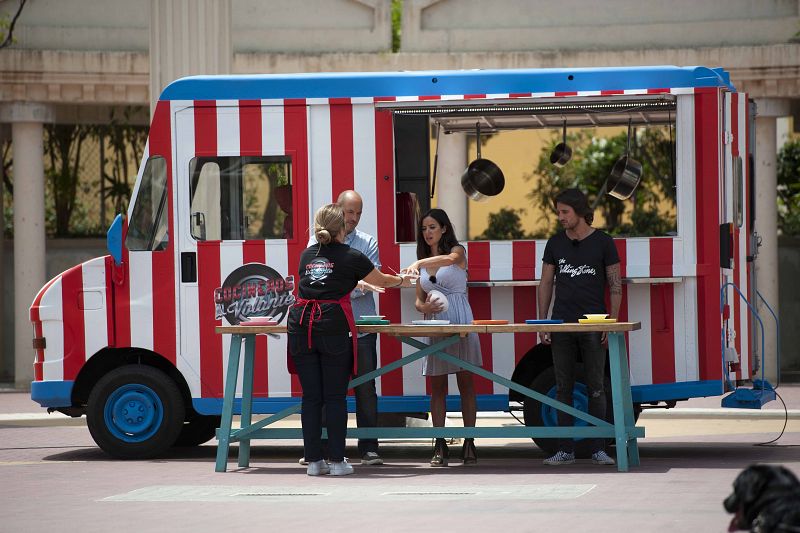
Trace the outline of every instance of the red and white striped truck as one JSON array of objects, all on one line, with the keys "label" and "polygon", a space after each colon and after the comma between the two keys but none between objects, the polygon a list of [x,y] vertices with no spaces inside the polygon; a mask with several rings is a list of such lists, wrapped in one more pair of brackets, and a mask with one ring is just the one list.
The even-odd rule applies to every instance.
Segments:
[{"label": "red and white striped truck", "polygon": [[[665,67],[497,70],[188,77],[169,84],[156,104],[146,148],[126,217],[119,216],[109,231],[109,255],[84,262],[56,276],[39,291],[30,309],[35,352],[32,398],[44,407],[76,416],[86,415],[91,435],[102,449],[118,458],[148,458],[176,445],[196,445],[213,437],[221,411],[229,337],[215,334],[215,327],[266,315],[283,321],[293,301],[298,260],[307,243],[312,213],[346,189],[358,190],[366,204],[359,228],[377,237],[382,265],[398,270],[415,260],[413,199],[429,203],[431,124],[441,125],[447,131],[470,130],[479,121],[487,132],[509,129],[579,127],[666,127],[674,133],[675,230],[658,236],[616,238],[624,280],[621,319],[641,321],[642,329],[627,335],[634,405],[670,406],[686,398],[721,395],[749,378],[758,360],[751,313],[736,289],[753,301],[754,105],[733,87],[721,68]],[[476,319],[506,319],[516,323],[537,317],[536,294],[544,245],[543,240],[467,241],[469,297]],[[549,346],[538,344],[535,334],[498,334],[480,339],[485,368],[554,396]],[[274,413],[300,400],[299,381],[287,371],[285,337],[257,337],[254,413]],[[378,379],[379,410],[386,413],[426,413],[430,398],[418,364],[412,364]],[[552,410],[481,378],[476,378],[479,411],[523,410],[528,425],[556,424]],[[416,319],[413,291],[388,291],[377,296],[378,311],[396,323]],[[379,364],[400,359],[405,348],[389,336],[379,336]],[[577,384],[575,404],[585,409],[585,388]],[[449,397],[448,409],[458,409],[458,396]]]}]

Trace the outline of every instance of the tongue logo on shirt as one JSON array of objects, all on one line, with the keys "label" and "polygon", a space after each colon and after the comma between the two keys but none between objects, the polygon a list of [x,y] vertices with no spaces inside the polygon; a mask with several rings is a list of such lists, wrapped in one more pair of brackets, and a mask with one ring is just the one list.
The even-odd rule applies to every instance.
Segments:
[{"label": "tongue logo on shirt", "polygon": [[270,317],[279,323],[286,317],[289,308],[295,301],[293,293],[295,284],[293,275],[284,277],[276,271],[264,264],[258,263],[248,263],[236,269],[230,273],[220,287],[216,288],[214,292],[215,316],[217,320],[225,318],[229,324],[236,325],[250,318],[259,317]]},{"label": "tongue logo on shirt", "polygon": [[322,257],[316,258],[306,265],[305,275],[310,278],[310,285],[320,284],[321,285],[325,285],[324,281],[333,271],[334,264],[327,259]]},{"label": "tongue logo on shirt", "polygon": [[559,272],[562,274],[566,274],[573,278],[577,276],[586,275],[596,275],[596,269],[587,265],[574,266],[567,262],[563,258],[558,260],[559,266]]}]

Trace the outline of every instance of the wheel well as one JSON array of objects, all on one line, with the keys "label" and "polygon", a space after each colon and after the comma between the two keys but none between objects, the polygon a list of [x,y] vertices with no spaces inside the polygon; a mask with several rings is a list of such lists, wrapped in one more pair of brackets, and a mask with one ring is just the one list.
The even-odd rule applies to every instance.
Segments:
[{"label": "wheel well", "polygon": [[[514,382],[524,386],[529,386],[537,376],[547,368],[553,365],[551,346],[540,343],[531,348],[523,357],[515,368],[511,380]],[[515,391],[509,390],[509,402],[522,402],[526,397]],[[608,362],[608,349],[606,353],[605,375],[610,377],[610,370]],[[578,362],[582,361],[579,355]]]},{"label": "wheel well", "polygon": [[118,367],[131,364],[139,364],[149,366],[160,370],[169,376],[178,386],[188,410],[191,406],[191,396],[188,385],[182,375],[173,364],[159,354],[148,350],[137,348],[104,348],[87,360],[75,381],[72,392],[72,406],[84,409],[92,389],[99,379],[104,375]]},{"label": "wheel well", "polygon": [[[536,344],[524,355],[515,368],[511,380],[514,382],[527,387],[531,384],[535,377],[547,368],[552,366],[552,354],[550,345],[540,344]],[[509,402],[515,401],[519,402],[523,401],[525,397],[517,391],[509,390]]]}]

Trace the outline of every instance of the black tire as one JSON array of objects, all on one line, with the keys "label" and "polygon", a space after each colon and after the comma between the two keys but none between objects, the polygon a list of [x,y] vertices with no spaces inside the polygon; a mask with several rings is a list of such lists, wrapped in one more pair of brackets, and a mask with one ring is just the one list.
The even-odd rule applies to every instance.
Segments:
[{"label": "black tire", "polygon": [[[526,426],[557,426],[556,415],[556,410],[536,400],[526,397],[524,401],[524,419]],[[555,399],[556,384],[553,366],[547,368],[534,378],[530,388],[542,394]],[[576,382],[573,394],[573,406],[587,413],[588,408],[584,382],[584,370],[582,364],[576,364]],[[534,437],[533,439],[537,446],[550,455],[558,452],[558,439],[550,438]],[[592,452],[589,439],[575,440],[574,449],[577,457],[589,457]],[[606,400],[607,406],[605,419],[609,421],[613,420],[613,411],[610,382],[606,376],[604,385],[606,392]],[[576,424],[586,425],[586,423],[576,419]],[[607,444],[614,441],[612,439],[607,439]]]},{"label": "black tire", "polygon": [[167,451],[180,434],[185,416],[184,401],[176,383],[160,370],[142,365],[127,365],[113,370],[101,378],[93,388],[89,396],[87,408],[87,424],[93,438],[100,448],[113,457],[121,459],[145,459],[160,455]]},{"label": "black tire", "polygon": [[173,445],[175,447],[191,447],[198,446],[206,442],[215,437],[217,428],[220,428],[221,416],[217,415],[203,415],[196,412],[192,407],[186,408],[186,419],[183,424],[181,431],[177,439]]}]

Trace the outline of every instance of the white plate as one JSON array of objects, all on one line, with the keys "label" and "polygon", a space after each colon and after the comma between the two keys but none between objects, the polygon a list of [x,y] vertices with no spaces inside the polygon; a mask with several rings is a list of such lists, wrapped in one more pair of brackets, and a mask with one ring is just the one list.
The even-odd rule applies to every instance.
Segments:
[{"label": "white plate", "polygon": [[358,318],[361,320],[381,320],[386,316],[384,315],[362,315]]},{"label": "white plate", "polygon": [[413,320],[411,325],[446,325],[450,324],[450,320],[438,320],[432,319],[430,320]]}]

